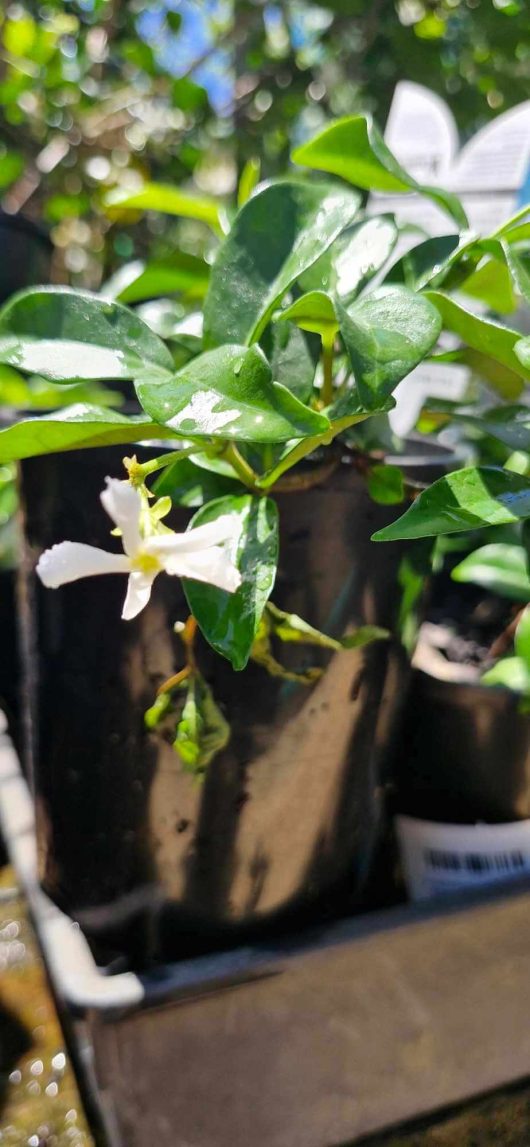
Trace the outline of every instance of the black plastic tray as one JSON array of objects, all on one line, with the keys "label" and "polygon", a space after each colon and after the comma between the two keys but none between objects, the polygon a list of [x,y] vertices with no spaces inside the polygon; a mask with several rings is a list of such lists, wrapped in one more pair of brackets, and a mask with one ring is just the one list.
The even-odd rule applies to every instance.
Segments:
[{"label": "black plastic tray", "polygon": [[0,732],[0,825],[28,897],[52,980],[84,1043],[83,1060],[105,1125],[107,1143],[125,1147],[335,1147],[425,1115],[530,1076],[530,881],[426,906],[408,906],[350,920],[271,945],[238,950],[163,967],[148,976],[106,975],[96,966],[79,927],[48,901],[38,886],[31,799],[7,736]]}]

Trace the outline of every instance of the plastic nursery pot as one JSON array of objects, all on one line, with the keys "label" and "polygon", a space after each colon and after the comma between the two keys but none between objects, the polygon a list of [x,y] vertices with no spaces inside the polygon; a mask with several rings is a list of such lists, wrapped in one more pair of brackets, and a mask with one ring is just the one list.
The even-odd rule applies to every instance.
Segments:
[{"label": "plastic nursery pot", "polygon": [[450,824],[505,823],[530,818],[530,717],[520,712],[519,696],[507,689],[490,687],[477,682],[443,679],[434,673],[416,669],[413,674],[399,757],[396,766],[396,783],[399,794],[399,805],[408,815]]},{"label": "plastic nursery pot", "polygon": [[[132,623],[120,621],[126,581],[121,577],[91,578],[52,592],[37,584],[33,566],[42,549],[64,538],[109,547],[109,522],[98,501],[106,474],[120,474],[122,450],[95,450],[27,461],[21,466],[26,552],[21,572],[26,696],[31,728],[29,764],[35,787],[42,880],[49,895],[79,921],[104,960],[111,948],[138,965],[151,959],[166,960],[240,942],[250,934],[350,908],[358,899],[378,838],[382,765],[404,686],[407,658],[397,637],[357,650],[339,652],[283,646],[282,659],[290,668],[304,662],[326,670],[312,687],[272,677],[253,661],[239,674],[203,642],[196,649],[201,668],[232,730],[228,747],[212,761],[203,784],[187,773],[172,745],[145,729],[144,717],[158,686],[184,662],[172,625],[188,613],[179,579],[158,577],[149,606]],[[323,485],[278,497],[281,524],[280,563],[272,600],[282,609],[297,613],[320,630],[340,636],[357,624],[378,624],[398,633],[404,594],[410,595],[414,547],[373,545],[369,536],[400,511],[373,503],[355,466],[343,464]],[[183,530],[191,512],[178,509],[168,521]],[[439,471],[447,468],[448,453],[436,454]],[[413,464],[421,468],[421,447]],[[432,467],[432,446],[425,463]]]},{"label": "plastic nursery pot", "polygon": [[11,294],[23,288],[42,283],[47,283],[49,279],[51,258],[53,246],[45,230],[22,216],[8,214],[0,211],[0,304],[6,301]]},{"label": "plastic nursery pot", "polygon": [[18,662],[16,646],[15,575],[12,569],[0,569],[0,625],[1,643],[0,666],[0,707],[6,713],[12,734],[18,705]]}]

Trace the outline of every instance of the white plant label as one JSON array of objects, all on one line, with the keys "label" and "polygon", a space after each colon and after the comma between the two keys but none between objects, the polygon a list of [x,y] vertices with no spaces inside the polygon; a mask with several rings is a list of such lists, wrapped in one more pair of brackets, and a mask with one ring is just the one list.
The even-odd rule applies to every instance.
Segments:
[{"label": "white plant label", "polygon": [[[450,109],[440,97],[420,85],[402,80],[396,88],[385,132],[385,141],[405,169],[419,182],[452,190],[461,198],[472,229],[480,234],[492,232],[530,198],[530,99],[501,115],[480,131],[459,150],[458,130]],[[421,241],[421,232],[432,237],[456,232],[456,224],[432,201],[414,193],[401,195],[373,194],[370,198],[368,211],[393,213],[399,223],[421,229],[404,235],[399,242],[394,258],[400,257],[415,242]],[[429,364],[423,364],[398,388],[396,409],[390,413],[390,421],[395,433],[405,435],[413,428],[425,397],[439,395],[439,388],[431,389],[435,378]],[[446,387],[444,397],[458,400],[464,397],[470,371],[448,365],[436,380]]]},{"label": "white plant label", "polygon": [[478,888],[530,873],[530,820],[498,824],[459,825],[438,823],[402,815],[396,818],[396,827],[407,890],[411,899],[415,901],[429,900],[445,894]]}]

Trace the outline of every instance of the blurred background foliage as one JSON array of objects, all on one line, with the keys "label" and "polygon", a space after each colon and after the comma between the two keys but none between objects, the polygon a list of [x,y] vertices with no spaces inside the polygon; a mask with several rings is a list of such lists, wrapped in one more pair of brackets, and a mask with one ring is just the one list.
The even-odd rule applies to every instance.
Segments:
[{"label": "blurred background foliage", "polygon": [[[55,250],[52,277],[97,289],[120,265],[133,259],[166,259],[177,248],[190,256],[208,256],[213,242],[209,205],[213,197],[229,205],[234,201],[242,171],[244,195],[258,174],[265,178],[285,169],[291,147],[335,116],[369,109],[384,124],[396,82],[403,78],[425,84],[447,99],[464,139],[491,117],[528,97],[530,73],[530,6],[526,0],[320,0],[319,5],[302,0],[112,0],[14,0],[0,14],[0,205],[8,214],[22,213],[49,226]],[[202,210],[167,215],[137,207],[108,206],[108,200],[139,191],[148,182],[191,190],[204,201]]]}]

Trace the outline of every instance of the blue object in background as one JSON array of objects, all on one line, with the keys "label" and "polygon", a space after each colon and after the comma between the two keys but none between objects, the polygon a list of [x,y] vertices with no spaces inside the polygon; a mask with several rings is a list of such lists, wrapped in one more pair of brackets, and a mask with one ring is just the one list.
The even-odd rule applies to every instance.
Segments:
[{"label": "blue object in background", "polygon": [[[193,64],[207,54],[207,58],[194,69],[191,79],[206,89],[212,107],[217,114],[230,112],[233,93],[233,82],[230,52],[224,48],[215,49],[216,23],[226,23],[231,14],[231,5],[228,0],[164,0],[159,7],[146,10],[139,15],[137,25],[139,34],[155,52],[162,66],[177,78],[185,74]],[[169,11],[177,13],[181,18],[181,24],[177,33],[169,35],[164,15]]]}]

